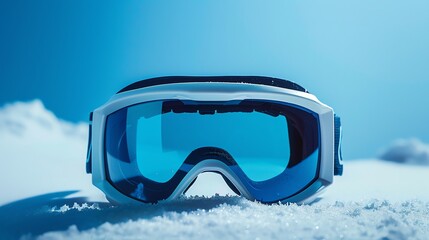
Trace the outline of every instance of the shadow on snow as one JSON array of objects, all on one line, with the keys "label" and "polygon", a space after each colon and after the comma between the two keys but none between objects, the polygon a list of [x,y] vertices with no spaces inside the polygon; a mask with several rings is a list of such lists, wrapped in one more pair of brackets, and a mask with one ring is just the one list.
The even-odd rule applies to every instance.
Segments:
[{"label": "shadow on snow", "polygon": [[[171,212],[190,212],[198,210],[209,210],[225,203],[231,205],[240,205],[241,197],[220,196],[209,198],[192,198],[184,200],[180,199],[169,202],[163,202],[156,204],[150,204],[135,206],[115,206],[109,203],[103,202],[88,202],[86,198],[82,197],[76,198],[66,198],[67,196],[78,192],[74,190],[50,193],[19,200],[2,206],[0,206],[0,236],[4,239],[16,239],[24,235],[36,236],[49,231],[58,231],[65,230],[72,225],[76,225],[78,229],[84,230],[96,227],[106,222],[113,223],[117,223],[140,219],[148,219],[159,216],[162,216]],[[89,206],[96,204],[94,209],[89,207],[79,209],[71,207],[76,203],[80,205],[85,204]],[[65,205],[71,208],[64,211],[53,211],[53,209],[58,210]]]}]

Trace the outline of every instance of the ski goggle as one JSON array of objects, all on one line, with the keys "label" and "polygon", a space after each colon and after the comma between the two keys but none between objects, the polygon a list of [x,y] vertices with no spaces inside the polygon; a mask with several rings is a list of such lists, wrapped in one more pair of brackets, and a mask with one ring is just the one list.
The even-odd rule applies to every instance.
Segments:
[{"label": "ski goggle", "polygon": [[116,203],[155,203],[162,200],[173,199],[184,193],[193,183],[201,172],[214,172],[220,174],[233,191],[251,200],[256,200],[264,203],[285,202],[308,202],[333,182],[333,175],[343,175],[340,152],[341,127],[340,121],[331,108],[325,105],[299,85],[282,79],[263,77],[240,77],[165,77],[149,79],[134,83],[121,90],[105,104],[91,113],[90,135],[86,165],[87,172],[92,174],[93,184],[103,191],[109,200]]}]

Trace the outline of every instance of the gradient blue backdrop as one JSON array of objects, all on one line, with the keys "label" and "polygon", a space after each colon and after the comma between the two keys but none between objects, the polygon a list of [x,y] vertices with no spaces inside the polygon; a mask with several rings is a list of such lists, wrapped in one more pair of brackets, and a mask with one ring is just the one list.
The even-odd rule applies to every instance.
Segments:
[{"label": "gradient blue backdrop", "polygon": [[429,72],[429,1],[410,0],[406,1],[378,0],[343,1],[339,0],[315,1],[251,1],[247,0],[177,1],[90,1],[78,0],[60,1],[54,0],[32,1],[0,1],[0,104],[13,101],[40,98],[46,106],[62,118],[73,121],[84,121],[91,110],[103,103],[120,88],[132,82],[149,77],[165,75],[264,75],[289,79],[300,83],[342,115],[345,134],[344,141],[344,153],[346,158],[373,157],[380,148],[397,138],[414,137],[429,141],[429,112],[428,108]]}]

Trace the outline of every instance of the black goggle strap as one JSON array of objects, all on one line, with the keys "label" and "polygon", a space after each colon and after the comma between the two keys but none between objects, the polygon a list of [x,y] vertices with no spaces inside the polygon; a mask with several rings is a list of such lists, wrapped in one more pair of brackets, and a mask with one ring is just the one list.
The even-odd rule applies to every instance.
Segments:
[{"label": "black goggle strap", "polygon": [[334,127],[335,131],[334,136],[335,140],[334,141],[334,175],[339,176],[343,174],[342,154],[341,146],[342,136],[341,120],[339,116],[335,114],[334,115]]},{"label": "black goggle strap", "polygon": [[92,173],[92,120],[93,114],[91,111],[89,119],[89,124],[88,141],[87,151],[86,166],[86,172],[89,173],[87,174]]}]

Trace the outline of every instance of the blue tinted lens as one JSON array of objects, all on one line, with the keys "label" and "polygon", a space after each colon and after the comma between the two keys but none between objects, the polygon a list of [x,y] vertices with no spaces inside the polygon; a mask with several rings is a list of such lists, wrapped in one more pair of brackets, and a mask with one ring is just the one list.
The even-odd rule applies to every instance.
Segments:
[{"label": "blue tinted lens", "polygon": [[[127,125],[136,125],[136,136],[127,133],[129,143],[136,141],[136,159],[138,168],[142,175],[154,181],[165,182],[172,178],[186,158],[193,150],[205,147],[216,147],[224,150],[231,154],[245,174],[253,181],[262,181],[275,177],[285,170],[288,163],[290,154],[287,122],[285,116],[280,115],[275,117],[259,112],[233,112],[206,114],[192,113],[178,113],[170,112],[162,114],[162,102],[152,102],[129,107],[127,117]],[[148,116],[142,116],[140,112],[147,112]]]},{"label": "blue tinted lens", "polygon": [[282,104],[246,100],[248,101],[210,103],[204,102],[156,101],[134,105],[111,114],[108,118],[106,126],[106,147],[108,174],[111,182],[122,192],[133,196],[144,201],[155,201],[168,197],[183,177],[196,162],[185,162],[191,153],[199,149],[216,148],[233,158],[226,162],[248,187],[257,200],[276,201],[294,194],[307,185],[316,177],[318,160],[318,120],[314,115],[299,108]]}]

